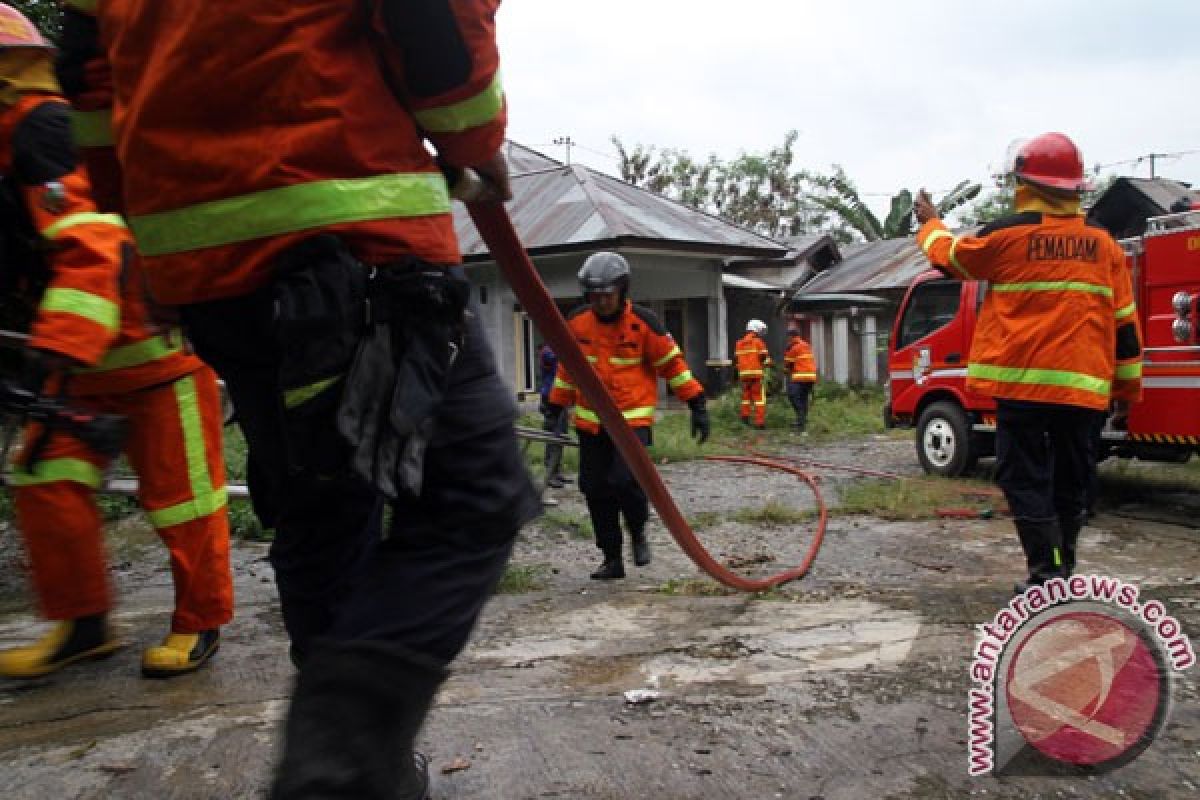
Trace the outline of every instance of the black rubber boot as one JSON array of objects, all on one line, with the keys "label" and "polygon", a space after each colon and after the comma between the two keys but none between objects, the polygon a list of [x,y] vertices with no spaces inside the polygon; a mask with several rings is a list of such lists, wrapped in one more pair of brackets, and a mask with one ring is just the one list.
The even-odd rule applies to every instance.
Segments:
[{"label": "black rubber boot", "polygon": [[635,565],[640,567],[645,566],[651,563],[651,550],[646,535],[644,531],[631,533],[633,549],[633,556]]},{"label": "black rubber boot", "polygon": [[1059,518],[1059,523],[1062,536],[1062,548],[1063,570],[1066,577],[1073,575],[1076,567],[1076,553],[1078,537],[1088,518],[1088,514],[1086,510],[1074,517]]},{"label": "black rubber boot", "polygon": [[276,800],[427,800],[429,794],[427,759],[413,751],[416,736],[445,677],[445,670],[386,642],[349,642],[316,644],[307,655],[297,681],[285,727],[285,748],[270,797]]},{"label": "black rubber boot", "polygon": [[1061,535],[1056,518],[1048,521],[1015,520],[1017,532],[1026,557],[1029,576],[1026,581],[1018,583],[1014,586],[1014,592],[1020,594],[1035,585],[1041,585],[1054,577],[1066,577],[1061,548]]},{"label": "black rubber boot", "polygon": [[596,580],[605,580],[622,579],[626,576],[622,557],[618,554],[614,556],[606,556],[600,567],[595,571],[591,573],[590,578]]}]

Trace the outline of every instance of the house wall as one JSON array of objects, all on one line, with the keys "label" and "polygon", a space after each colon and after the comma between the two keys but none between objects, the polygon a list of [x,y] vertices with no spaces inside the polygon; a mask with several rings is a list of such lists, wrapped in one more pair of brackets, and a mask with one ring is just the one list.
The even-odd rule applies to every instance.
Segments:
[{"label": "house wall", "polygon": [[[631,297],[636,302],[651,307],[664,321],[669,317],[682,322],[683,334],[679,343],[694,373],[702,380],[707,378],[705,365],[712,353],[723,353],[727,350],[725,326],[725,303],[721,288],[721,261],[714,259],[633,252],[623,253],[631,265]],[[467,274],[473,286],[473,298],[484,300],[479,307],[482,323],[495,352],[500,373],[518,395],[522,394],[525,363],[520,321],[522,312],[512,292],[493,263],[468,267]],[[589,252],[578,254],[534,258],[534,263],[550,293],[565,311],[583,303],[576,275]],[[540,332],[534,332],[536,341],[541,342]]]}]

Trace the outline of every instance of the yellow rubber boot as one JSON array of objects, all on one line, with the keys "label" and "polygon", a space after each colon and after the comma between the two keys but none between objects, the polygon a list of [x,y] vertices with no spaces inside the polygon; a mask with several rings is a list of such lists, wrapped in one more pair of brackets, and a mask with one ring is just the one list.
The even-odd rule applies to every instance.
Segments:
[{"label": "yellow rubber boot", "polygon": [[169,633],[161,645],[149,648],[143,653],[142,666],[142,673],[145,677],[156,678],[166,678],[194,671],[208,661],[218,650],[220,641],[219,628],[197,633]]},{"label": "yellow rubber boot", "polygon": [[38,678],[54,672],[72,663],[108,657],[123,645],[109,629],[104,615],[95,615],[74,620],[58,621],[46,635],[32,645],[0,651],[0,676],[22,679]]}]

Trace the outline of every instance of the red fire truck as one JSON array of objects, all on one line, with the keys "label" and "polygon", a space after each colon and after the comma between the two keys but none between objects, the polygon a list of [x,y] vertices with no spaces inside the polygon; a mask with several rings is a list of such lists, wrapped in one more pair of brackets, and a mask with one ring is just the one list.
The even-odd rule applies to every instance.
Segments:
[{"label": "red fire truck", "polygon": [[[1126,430],[1103,429],[1101,459],[1109,456],[1181,463],[1200,447],[1200,210],[1150,218],[1144,235],[1122,241],[1130,267],[1144,341],[1143,399],[1131,409]],[[891,426],[915,427],[917,455],[925,471],[953,477],[971,469],[979,458],[994,453],[995,405],[992,399],[966,391],[967,361],[976,320],[987,289],[986,282],[951,280],[935,269],[918,276],[909,288],[896,318],[889,347],[889,383],[885,418]]]}]

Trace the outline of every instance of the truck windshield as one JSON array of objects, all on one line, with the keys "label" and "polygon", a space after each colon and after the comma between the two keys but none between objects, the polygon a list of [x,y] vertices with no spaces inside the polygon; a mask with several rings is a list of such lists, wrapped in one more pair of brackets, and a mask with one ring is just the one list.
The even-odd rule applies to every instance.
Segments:
[{"label": "truck windshield", "polygon": [[901,323],[896,349],[901,349],[912,344],[951,322],[958,313],[961,294],[961,285],[959,281],[935,280],[918,286],[912,294]]}]

